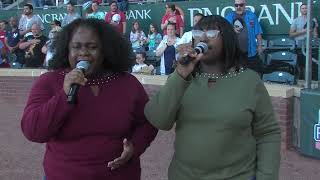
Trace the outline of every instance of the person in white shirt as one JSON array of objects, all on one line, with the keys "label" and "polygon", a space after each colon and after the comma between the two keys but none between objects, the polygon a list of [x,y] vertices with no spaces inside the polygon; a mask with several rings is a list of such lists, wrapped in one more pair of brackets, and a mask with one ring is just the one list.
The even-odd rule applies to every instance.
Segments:
[{"label": "person in white shirt", "polygon": [[[299,16],[295,19],[293,21],[290,28],[289,35],[295,39],[296,43],[297,46],[301,47],[302,42],[305,40],[307,32],[307,13],[308,11],[307,6],[308,5],[303,3],[300,7],[300,10],[301,16]],[[318,24],[316,18],[313,18],[311,24],[311,33],[312,33],[314,38],[317,38],[318,36]]]},{"label": "person in white shirt", "polygon": [[139,52],[136,52],[136,63],[133,67],[132,69],[132,73],[150,74],[152,74],[153,70],[154,70],[154,66],[153,65],[149,65],[148,67],[148,65],[144,63],[146,55],[146,53],[141,51],[137,51]]},{"label": "person in white shirt", "polygon": [[[184,33],[180,40],[177,43],[177,45],[185,44],[193,42],[192,41],[192,30],[189,31]],[[204,15],[200,13],[196,13],[193,17],[193,25],[191,26],[195,26],[204,16]]]},{"label": "person in white shirt", "polygon": [[20,32],[20,35],[26,37],[30,35],[32,35],[31,28],[33,24],[37,24],[41,27],[40,28],[42,32],[44,30],[44,26],[39,16],[33,14],[33,6],[30,4],[25,4],[23,8],[23,13],[19,21],[19,26],[18,28]]},{"label": "person in white shirt", "polygon": [[130,33],[130,41],[134,50],[137,50],[144,47],[145,41],[146,43],[147,38],[145,34],[141,28],[139,21],[135,20],[132,24],[132,29]]},{"label": "person in white shirt", "polygon": [[62,27],[63,27],[69,24],[73,21],[79,18],[81,18],[81,17],[78,13],[74,12],[74,5],[70,2],[68,2],[66,6],[67,11],[67,15],[65,16],[64,17],[62,21]]},{"label": "person in white shirt", "polygon": [[178,55],[177,50],[176,52],[177,43],[180,39],[180,38],[176,36],[176,25],[173,23],[168,23],[167,27],[166,28],[167,32],[167,36],[166,34],[163,39],[160,43],[156,50],[156,56],[161,56],[160,67],[160,74],[163,75],[167,75],[171,74],[174,70],[174,66],[176,62]]}]

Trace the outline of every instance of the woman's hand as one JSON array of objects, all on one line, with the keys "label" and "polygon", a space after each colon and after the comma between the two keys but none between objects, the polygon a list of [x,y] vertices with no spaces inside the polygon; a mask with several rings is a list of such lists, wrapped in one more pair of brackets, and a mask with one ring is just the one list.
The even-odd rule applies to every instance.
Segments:
[{"label": "woman's hand", "polygon": [[112,161],[108,162],[107,166],[111,168],[111,170],[113,170],[119,168],[120,166],[125,164],[132,158],[134,149],[133,144],[125,138],[123,141],[123,152],[122,152],[120,157],[117,158]]},{"label": "woman's hand", "polygon": [[72,84],[78,84],[84,86],[87,81],[87,80],[84,75],[82,71],[78,69],[73,69],[71,72],[67,73],[64,79],[64,82],[63,87],[64,91],[66,94],[66,96],[69,92],[70,88]]},{"label": "woman's hand", "polygon": [[[195,66],[198,62],[202,55],[202,54],[197,55],[194,50],[194,49],[191,44],[192,43],[188,43],[186,44],[182,44],[177,47],[177,50],[179,54],[178,63],[177,67],[176,68],[177,72],[181,77],[185,79],[191,74],[194,69]],[[184,60],[187,56],[190,61],[189,63],[184,64]]]}]

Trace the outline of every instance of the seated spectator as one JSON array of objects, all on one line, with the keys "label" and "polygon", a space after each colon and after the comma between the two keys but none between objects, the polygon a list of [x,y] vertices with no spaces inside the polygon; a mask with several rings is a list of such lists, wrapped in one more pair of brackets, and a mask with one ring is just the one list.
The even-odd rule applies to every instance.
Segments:
[{"label": "seated spectator", "polygon": [[33,68],[39,68],[43,67],[44,60],[45,56],[45,54],[41,52],[41,49],[44,45],[47,42],[48,38],[42,35],[42,33],[38,24],[33,24],[32,27],[32,35],[27,36],[19,46],[19,48],[25,50],[25,63],[24,67]]},{"label": "seated spectator", "polygon": [[10,67],[6,61],[6,52],[4,47],[4,43],[3,45],[2,41],[0,41],[0,68],[6,68]]},{"label": "seated spectator", "polygon": [[144,32],[141,29],[140,24],[136,19],[132,24],[132,29],[130,33],[130,41],[132,45],[133,50],[143,49],[141,48],[143,48],[145,43],[147,39]]},{"label": "seated spectator", "polygon": [[148,65],[144,63],[146,57],[146,53],[142,51],[138,51],[137,53],[136,51],[136,63],[133,67],[132,69],[132,73],[137,73],[146,74],[150,74],[148,75],[152,74],[153,70],[154,70],[154,66],[153,65],[149,65],[148,67]]},{"label": "seated spectator", "polygon": [[87,18],[94,18],[104,20],[105,14],[104,12],[100,11],[99,10],[99,2],[97,1],[93,1],[91,5],[92,13],[89,13],[87,16]]},{"label": "seated spectator", "polygon": [[174,67],[173,67],[177,58],[176,48],[177,44],[177,43],[180,39],[180,38],[176,36],[176,28],[175,24],[169,23],[168,24],[166,28],[167,34],[160,43],[156,50],[156,54],[157,56],[161,56],[160,69],[160,74],[163,75],[167,75],[171,74],[174,70]]},{"label": "seated spectator", "polygon": [[60,31],[61,27],[61,22],[57,20],[53,20],[55,21],[52,21],[50,25],[51,25],[51,30],[49,32],[49,36],[48,34],[49,38],[53,36],[51,33],[56,32],[58,28]]},{"label": "seated spectator", "polygon": [[5,43],[6,26],[6,21],[2,20],[0,22],[0,40],[4,46],[4,50],[7,52],[8,51],[7,47]]},{"label": "seated spectator", "polygon": [[92,1],[86,1],[82,6],[83,14],[84,12],[84,17],[86,17],[93,12],[92,7]]},{"label": "seated spectator", "polygon": [[149,51],[153,51],[156,50],[156,49],[159,45],[162,39],[162,37],[160,33],[158,31],[157,27],[153,24],[151,22],[149,32],[147,40],[148,45],[148,49]]},{"label": "seated spectator", "polygon": [[59,25],[60,21],[54,20],[51,25],[52,27],[52,29],[50,30],[48,38],[50,38],[49,39],[43,47],[42,46],[41,52],[45,54],[46,54],[44,63],[44,67],[48,67],[50,59],[51,60],[53,56],[54,51],[53,53],[52,43],[57,34],[61,29],[61,27]]},{"label": "seated spectator", "polygon": [[24,63],[24,57],[23,59],[24,53],[24,51],[20,49],[19,50],[19,45],[22,40],[22,38],[20,35],[18,27],[18,19],[15,17],[11,17],[9,23],[11,27],[11,30],[9,30],[6,32],[5,43],[8,48],[8,60],[11,65],[12,68],[21,68]]}]

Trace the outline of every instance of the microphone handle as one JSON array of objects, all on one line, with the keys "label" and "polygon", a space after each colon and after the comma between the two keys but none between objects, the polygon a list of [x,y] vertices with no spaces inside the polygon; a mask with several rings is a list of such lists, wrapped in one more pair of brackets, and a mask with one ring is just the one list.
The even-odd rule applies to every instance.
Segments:
[{"label": "microphone handle", "polygon": [[180,64],[185,65],[189,64],[191,62],[191,58],[188,54],[187,56],[182,58],[179,62]]},{"label": "microphone handle", "polygon": [[[80,87],[80,85],[78,84],[71,84],[71,86],[68,93],[67,98],[67,103],[70,104],[76,104],[77,102],[77,94]],[[85,73],[85,69],[81,68],[78,68],[84,73]]]},{"label": "microphone handle", "polygon": [[[181,61],[180,59],[180,64],[185,65],[189,64],[192,60],[192,58],[188,55],[184,57],[183,57]],[[197,48],[194,49],[194,50],[196,54],[200,54],[202,52]]]},{"label": "microphone handle", "polygon": [[67,100],[68,104],[76,104],[77,102],[77,93],[79,89],[79,85],[77,84],[72,84],[70,88],[67,96]]}]

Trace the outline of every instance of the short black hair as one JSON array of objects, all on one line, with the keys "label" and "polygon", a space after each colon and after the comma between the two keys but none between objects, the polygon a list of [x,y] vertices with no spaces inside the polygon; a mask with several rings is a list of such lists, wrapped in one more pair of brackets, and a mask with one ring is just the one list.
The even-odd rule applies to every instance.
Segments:
[{"label": "short black hair", "polygon": [[238,38],[232,26],[226,19],[221,16],[217,15],[212,15],[208,16],[204,16],[195,26],[194,29],[203,30],[219,30],[222,38],[223,46],[222,58],[220,63],[223,65],[223,72],[227,72],[230,68],[235,67],[237,71],[243,63],[246,62],[246,54],[242,53],[240,49]]},{"label": "short black hair", "polygon": [[103,65],[103,69],[114,72],[124,72],[129,70],[132,66],[135,61],[135,57],[131,55],[133,54],[131,46],[127,38],[116,31],[116,29],[102,20],[91,18],[87,19],[78,19],[69,24],[62,29],[57,35],[52,44],[54,54],[52,60],[51,64],[49,66],[49,70],[54,70],[66,68],[69,68],[70,66],[68,58],[69,50],[69,44],[75,32],[78,28],[83,27],[87,28],[93,31],[98,37],[102,46],[101,52],[104,59]]},{"label": "short black hair", "polygon": [[175,31],[176,29],[176,23],[169,22],[167,25],[167,27],[170,25],[174,26]]},{"label": "short black hair", "polygon": [[306,3],[302,3],[300,6],[300,8],[303,6],[307,6],[307,4]]},{"label": "short black hair", "polygon": [[23,6],[25,7],[26,6],[27,7],[32,10],[33,10],[33,5],[28,3]]},{"label": "short black hair", "polygon": [[114,0],[110,2],[109,5],[110,7],[114,2],[118,7],[118,5],[117,1]]},{"label": "short black hair", "polygon": [[142,50],[139,50],[135,52],[136,55],[141,54],[143,58],[146,58],[146,52]]}]

